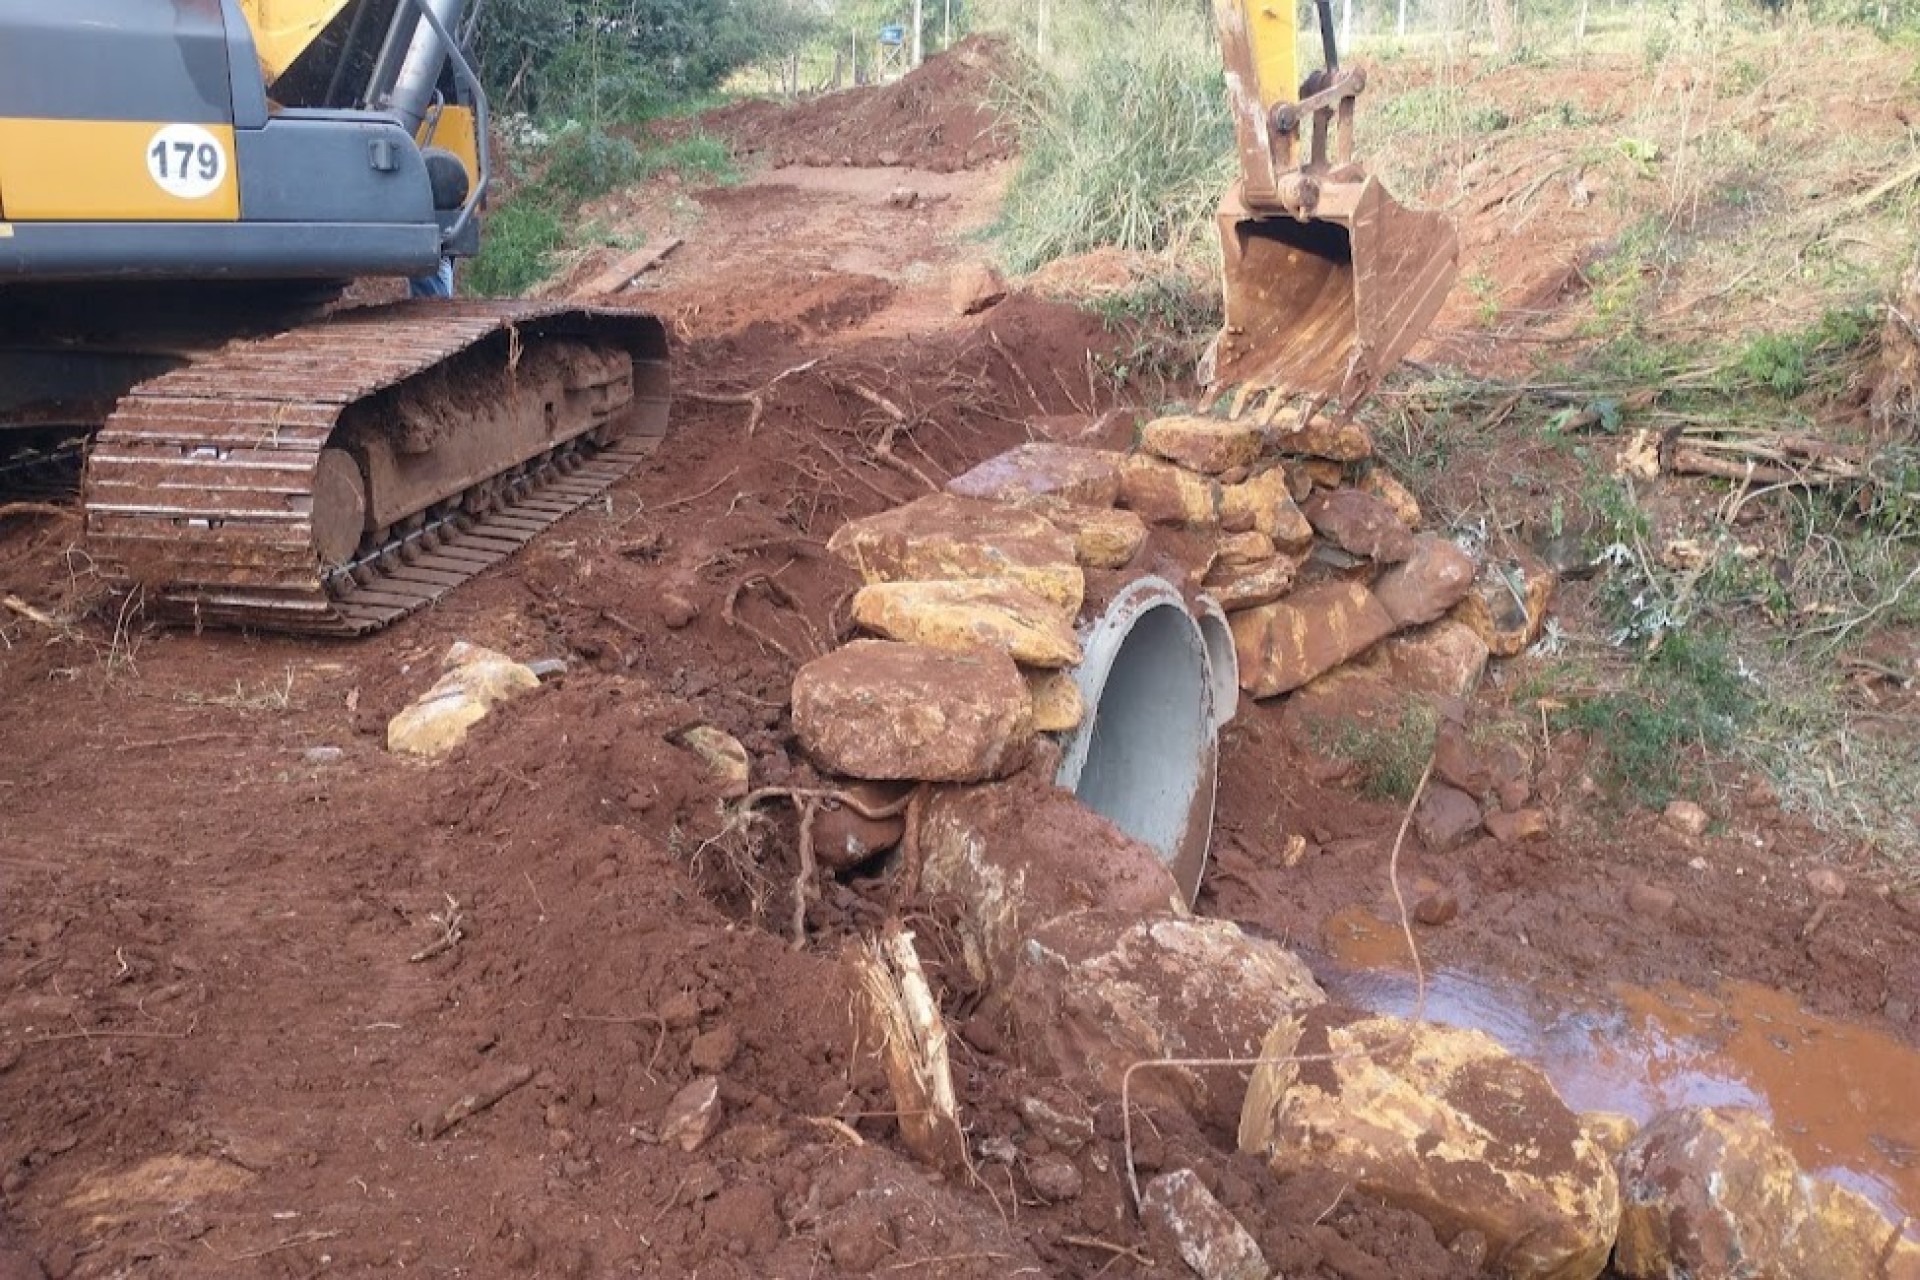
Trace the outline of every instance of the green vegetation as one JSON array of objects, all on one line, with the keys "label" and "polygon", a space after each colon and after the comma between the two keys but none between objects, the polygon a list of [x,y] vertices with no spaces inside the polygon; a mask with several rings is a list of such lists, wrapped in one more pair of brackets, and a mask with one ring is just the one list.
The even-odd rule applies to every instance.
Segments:
[{"label": "green vegetation", "polygon": [[[568,243],[570,224],[582,205],[617,189],[639,183],[667,170],[714,184],[737,180],[737,170],[725,143],[698,132],[670,142],[642,146],[627,138],[582,124],[568,124],[539,146],[527,148],[528,162],[539,166],[537,175],[492,207],[486,218],[481,255],[467,266],[461,288],[474,295],[493,297],[517,296],[549,276],[556,254]],[[592,228],[582,228],[574,235],[592,240]]]},{"label": "green vegetation", "polygon": [[1117,14],[1104,34],[1053,65],[1034,64],[1018,84],[1009,86],[1003,104],[1017,122],[1022,153],[994,234],[1008,267],[1025,273],[1052,260],[1104,246],[1177,254],[1209,241],[1210,215],[1233,171],[1231,123],[1226,112],[1223,74],[1206,19],[1194,5],[1155,0]]},{"label": "green vegetation", "polygon": [[1427,700],[1411,700],[1397,709],[1397,714],[1377,720],[1345,719],[1322,745],[1331,757],[1351,763],[1358,771],[1361,792],[1372,799],[1404,803],[1411,799],[1434,748],[1439,723],[1432,705]]},{"label": "green vegetation", "polygon": [[1678,631],[1671,634],[1641,663],[1627,686],[1575,699],[1557,718],[1561,727],[1582,731],[1599,747],[1604,759],[1604,776],[1614,791],[1631,791],[1635,801],[1659,807],[1685,788],[1707,753],[1722,752],[1733,744],[1737,732],[1755,713],[1754,693],[1722,636],[1709,632]]}]

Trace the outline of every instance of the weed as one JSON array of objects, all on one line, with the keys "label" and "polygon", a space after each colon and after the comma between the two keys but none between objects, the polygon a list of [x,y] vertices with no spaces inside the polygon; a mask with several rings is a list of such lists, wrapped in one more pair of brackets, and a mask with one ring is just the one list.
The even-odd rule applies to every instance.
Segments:
[{"label": "weed", "polygon": [[1832,387],[1863,346],[1875,335],[1878,316],[1869,307],[1830,309],[1818,321],[1803,330],[1751,336],[1726,372],[1723,387],[1729,392],[1751,389],[1782,399],[1794,399],[1817,387]]},{"label": "weed", "polygon": [[1606,779],[1613,790],[1631,793],[1649,805],[1663,805],[1690,782],[1700,754],[1727,749],[1753,713],[1754,703],[1748,679],[1721,636],[1691,631],[1671,632],[1657,650],[1636,670],[1631,686],[1577,700],[1557,716],[1561,726],[1586,734],[1604,754]]},{"label": "weed", "polygon": [[468,265],[462,287],[472,294],[485,297],[515,297],[548,276],[551,257],[565,239],[560,217],[535,197],[522,195],[501,203],[485,220],[482,253]]},{"label": "weed", "polygon": [[1439,721],[1431,704],[1421,700],[1410,700],[1400,705],[1395,715],[1376,721],[1344,719],[1324,748],[1331,757],[1353,763],[1359,771],[1361,793],[1375,800],[1405,802],[1411,798],[1432,753]]}]

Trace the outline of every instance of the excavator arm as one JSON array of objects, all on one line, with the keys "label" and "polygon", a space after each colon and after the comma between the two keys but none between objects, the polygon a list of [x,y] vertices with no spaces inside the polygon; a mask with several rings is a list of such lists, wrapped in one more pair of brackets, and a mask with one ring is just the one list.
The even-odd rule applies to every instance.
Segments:
[{"label": "excavator arm", "polygon": [[1366,397],[1428,327],[1457,275],[1458,243],[1454,228],[1442,215],[1403,207],[1355,159],[1355,105],[1367,82],[1364,71],[1339,65],[1326,0],[1318,4],[1326,66],[1299,82],[1293,7],[1262,0],[1213,0],[1242,177],[1223,199],[1217,215],[1222,251],[1225,324],[1201,371],[1216,394],[1232,393],[1235,413],[1264,394],[1264,413],[1330,404],[1348,412]]}]

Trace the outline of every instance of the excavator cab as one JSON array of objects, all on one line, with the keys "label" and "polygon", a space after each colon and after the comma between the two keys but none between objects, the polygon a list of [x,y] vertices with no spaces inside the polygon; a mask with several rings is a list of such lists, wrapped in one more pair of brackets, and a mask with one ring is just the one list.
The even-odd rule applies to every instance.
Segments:
[{"label": "excavator cab", "polygon": [[1435,316],[1458,272],[1458,240],[1444,216],[1403,207],[1354,158],[1354,103],[1366,84],[1363,70],[1339,66],[1328,0],[1317,0],[1327,65],[1300,84],[1296,81],[1294,8],[1251,0],[1214,0],[1242,176],[1218,207],[1225,307],[1225,324],[1201,369],[1201,379],[1217,395],[1232,392],[1235,415],[1262,393],[1268,417],[1290,404],[1351,410],[1405,354]]}]

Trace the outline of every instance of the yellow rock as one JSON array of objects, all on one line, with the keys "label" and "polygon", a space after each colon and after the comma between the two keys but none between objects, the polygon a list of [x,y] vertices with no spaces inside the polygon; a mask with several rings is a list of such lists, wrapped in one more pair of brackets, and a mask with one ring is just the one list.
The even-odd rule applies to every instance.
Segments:
[{"label": "yellow rock", "polygon": [[1148,531],[1144,522],[1133,512],[1093,506],[1052,496],[1041,496],[1020,500],[1016,505],[1042,516],[1074,539],[1076,557],[1082,566],[1089,569],[1114,570],[1126,567],[1135,557],[1146,540]]},{"label": "yellow rock", "polygon": [[980,579],[963,581],[900,582],[869,585],[856,594],[851,610],[857,624],[885,637],[961,654],[986,649],[1006,653],[1019,663],[1043,669],[1076,665],[1083,657],[1068,614],[1058,605],[1041,597],[1013,579]]},{"label": "yellow rock", "polygon": [[1085,716],[1085,702],[1076,682],[1064,670],[1025,672],[1033,704],[1035,731],[1052,733],[1069,732],[1081,724]]},{"label": "yellow rock", "polygon": [[1222,487],[1213,480],[1155,458],[1135,455],[1128,458],[1121,474],[1121,503],[1149,524],[1182,525],[1195,528],[1210,528],[1220,524]]},{"label": "yellow rock", "polygon": [[[1342,1023],[1343,1015],[1314,1011],[1282,1021],[1264,1042],[1260,1056],[1281,1061],[1255,1069],[1242,1113],[1238,1144],[1243,1152],[1264,1157],[1277,1176],[1288,1178],[1309,1171],[1346,1180],[1358,1191],[1427,1218],[1444,1238],[1476,1230],[1487,1241],[1487,1273],[1522,1280],[1594,1280],[1607,1265],[1620,1215],[1620,1184],[1610,1155],[1590,1138],[1538,1068],[1515,1057],[1484,1033],[1384,1017]],[[1297,1055],[1313,1060],[1308,1068],[1287,1059]]]},{"label": "yellow rock", "polygon": [[1856,1192],[1808,1176],[1758,1112],[1732,1107],[1684,1109],[1660,1115],[1640,1133],[1620,1160],[1625,1196],[1615,1264],[1620,1274],[1634,1280],[1661,1280],[1678,1275],[1701,1277],[1777,1277],[1795,1280],[1913,1280],[1920,1275],[1920,1247]]},{"label": "yellow rock", "polygon": [[1039,515],[991,502],[937,494],[844,526],[828,542],[828,551],[858,570],[868,583],[911,581],[960,581],[982,579],[1011,579],[1076,616],[1083,600],[1085,584],[1073,539]]},{"label": "yellow rock", "polygon": [[676,735],[675,741],[701,757],[707,764],[710,774],[719,785],[721,798],[734,799],[746,796],[750,790],[750,759],[744,746],[733,736],[713,726],[700,725]]},{"label": "yellow rock", "polygon": [[1231,613],[1269,604],[1285,596],[1292,586],[1304,558],[1300,556],[1275,555],[1254,564],[1228,565],[1223,557],[1205,576],[1203,588],[1226,612]]},{"label": "yellow rock", "polygon": [[1048,497],[1099,507],[1111,507],[1118,498],[1120,470],[1125,454],[1050,442],[1032,442],[1015,448],[982,463],[948,482],[946,490],[956,496],[1019,504],[1026,498]]},{"label": "yellow rock", "polygon": [[1259,427],[1244,421],[1230,421],[1191,415],[1178,415],[1152,420],[1143,429],[1141,444],[1148,452],[1184,468],[1212,475],[1251,465],[1258,459],[1263,445],[1263,433]]},{"label": "yellow rock", "polygon": [[1610,1112],[1585,1112],[1578,1117],[1584,1133],[1616,1162],[1638,1134],[1640,1126],[1631,1116]]},{"label": "yellow rock", "polygon": [[1396,516],[1410,531],[1418,529],[1423,519],[1423,512],[1417,500],[1410,491],[1382,467],[1376,465],[1362,480],[1361,486],[1364,491],[1386,503]]},{"label": "yellow rock", "polygon": [[1326,582],[1299,590],[1280,602],[1234,613],[1229,620],[1235,643],[1242,688],[1256,698],[1265,698],[1296,689],[1364,652],[1396,629],[1392,618],[1364,586],[1349,582]]},{"label": "yellow rock", "polygon": [[494,707],[539,686],[538,676],[529,668],[497,652],[463,642],[455,642],[443,659],[444,674],[428,691],[390,720],[387,747],[393,753],[433,759],[448,753],[464,741],[471,726],[487,716]]},{"label": "yellow rock", "polygon": [[1283,416],[1269,436],[1272,446],[1282,452],[1344,463],[1360,461],[1373,456],[1373,444],[1367,431],[1355,421],[1337,422],[1317,413],[1308,420],[1296,413]]},{"label": "yellow rock", "polygon": [[1287,473],[1276,466],[1237,485],[1224,487],[1221,500],[1222,525],[1229,529],[1254,531],[1268,536],[1279,549],[1290,553],[1303,551],[1311,547],[1314,531],[1292,496]]},{"label": "yellow rock", "polygon": [[1551,568],[1532,554],[1523,552],[1510,560],[1489,560],[1479,572],[1470,591],[1452,611],[1453,617],[1476,630],[1494,656],[1509,657],[1520,654],[1542,636],[1558,580]]},{"label": "yellow rock", "polygon": [[1215,565],[1220,568],[1242,568],[1263,563],[1274,556],[1276,549],[1273,539],[1265,533],[1251,531],[1223,536],[1219,542]]}]

